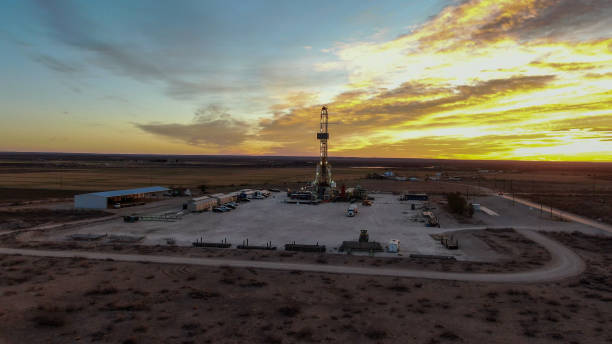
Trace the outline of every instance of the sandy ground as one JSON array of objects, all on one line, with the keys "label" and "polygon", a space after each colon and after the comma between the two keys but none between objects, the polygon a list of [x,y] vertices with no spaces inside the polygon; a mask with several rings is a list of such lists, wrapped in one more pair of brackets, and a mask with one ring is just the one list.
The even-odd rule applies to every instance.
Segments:
[{"label": "sandy ground", "polygon": [[161,245],[154,246],[107,243],[103,241],[86,242],[60,241],[56,242],[27,240],[33,233],[7,235],[1,238],[1,246],[6,247],[28,249],[63,250],[128,254],[160,255],[174,257],[207,258],[287,263],[326,264],[338,266],[371,267],[378,267],[442,271],[447,272],[509,272],[530,270],[547,264],[551,257],[546,249],[511,229],[488,229],[486,230],[467,230],[452,233],[464,244],[464,251],[479,259],[470,260],[410,259],[408,255],[391,256],[378,254],[374,256],[360,255],[304,253],[300,252],[227,249],[201,248]]},{"label": "sandy ground", "polygon": [[587,271],[581,276],[558,282],[527,285],[424,280],[405,278],[354,276],[228,268],[214,268],[174,265],[0,256],[0,343],[55,343],[78,342],[129,343],[290,343],[294,342],[415,343],[481,342],[488,343],[612,343],[612,287],[612,276],[609,267],[612,262],[612,239],[565,233],[549,233],[552,237],[570,246],[587,261]]},{"label": "sandy ground", "polygon": [[[409,219],[418,214],[421,210],[411,210],[410,203],[399,201],[397,196],[389,194],[375,194],[376,199],[373,206],[369,207],[359,205],[359,214],[354,217],[344,216],[349,203],[328,203],[317,205],[297,204],[286,204],[284,194],[275,194],[271,197],[240,204],[239,208],[228,213],[207,212],[186,214],[179,222],[164,222],[142,221],[135,223],[124,223],[121,219],[72,229],[71,233],[85,233],[142,235],[146,236],[145,244],[161,244],[166,242],[166,238],[174,238],[179,245],[191,245],[192,241],[203,237],[205,241],[218,242],[226,239],[235,246],[248,239],[250,244],[262,245],[269,241],[278,247],[290,242],[326,245],[329,252],[336,252],[342,241],[358,239],[359,229],[367,229],[371,239],[385,244],[391,239],[399,239],[406,250],[412,253],[433,254],[450,254],[447,250],[440,247],[429,235],[449,229],[441,228],[426,228],[422,222],[414,222]],[[178,208],[166,208],[157,212],[133,208],[134,213],[154,215],[170,211],[178,211]],[[48,238],[52,240],[62,240],[68,234],[63,232]],[[447,224],[459,225],[456,221],[449,218]]]},{"label": "sandy ground", "polygon": [[[345,203],[314,206],[284,204],[277,198],[240,205],[240,209],[224,214],[191,214],[174,223],[146,222],[127,224],[118,219],[94,224],[82,224],[0,236],[3,246],[66,249],[216,258],[379,268],[398,268],[459,272],[496,272],[533,270],[546,264],[550,258],[546,250],[512,231],[485,231],[475,229],[489,226],[537,229],[573,248],[587,262],[587,269],[581,276],[551,283],[513,284],[424,280],[426,279],[342,275],[308,272],[106,261],[0,255],[0,343],[55,343],[78,342],[137,343],[291,343],[296,342],[415,343],[612,343],[612,275],[612,238],[601,230],[549,217],[545,212],[480,192],[469,199],[499,213],[497,217],[478,211],[472,219],[451,215],[435,204],[442,228],[425,228],[422,223],[411,221],[410,201],[403,204],[390,194],[379,195],[372,208],[360,206],[360,214],[354,218],[344,217]],[[282,183],[273,187],[289,187],[311,179],[312,167],[291,170],[269,169],[211,169],[207,175],[194,168],[160,167],[154,174],[145,166],[141,168],[108,169],[93,173],[59,171],[33,183],[49,188],[49,180],[79,183],[77,190],[88,190],[93,184],[100,188],[116,188],[118,180],[130,187],[135,183],[199,184],[214,176],[214,187],[229,191],[261,183]],[[373,240],[401,239],[401,256],[384,254],[375,257],[278,252],[202,249],[166,245],[165,238],[175,238],[180,245],[190,245],[200,235],[213,242],[227,237],[234,245],[247,238],[258,245],[270,240],[279,247],[290,241],[327,244],[331,254],[342,240],[356,239],[359,229],[368,229]],[[427,192],[434,195],[454,190],[474,194],[476,186],[469,189],[459,183],[399,182],[361,179],[365,172],[348,169],[334,171],[349,183],[363,183],[369,190]],[[24,193],[16,188],[0,194],[3,204],[9,207],[67,209],[71,204],[64,202],[71,192],[47,193],[54,201],[48,204],[39,203],[40,189],[25,197],[29,204],[10,198]],[[145,235],[144,245],[112,244],[104,241],[87,243],[65,241],[71,233],[105,233]],[[118,215],[132,214],[151,215],[180,210],[185,199],[174,198],[137,207],[109,211]],[[447,251],[429,235],[449,231],[460,240],[460,251]],[[460,261],[443,261],[404,259],[409,253],[454,254]],[[16,169],[14,179],[3,178],[12,187],[24,172]],[[22,181],[26,188],[34,187],[31,181]],[[582,233],[608,236],[594,237]]]},{"label": "sandy ground", "polygon": [[44,225],[61,223],[107,217],[113,214],[103,211],[95,210],[53,209],[43,208],[41,209],[24,208],[15,210],[0,210],[0,232],[7,230],[24,229]]},{"label": "sandy ground", "polygon": [[[192,242],[201,238],[210,242],[219,242],[226,239],[235,246],[248,239],[250,244],[262,245],[269,241],[280,249],[289,242],[326,245],[328,253],[336,253],[341,241],[357,239],[360,229],[368,229],[371,240],[380,242],[384,245],[391,239],[399,239],[401,243],[401,255],[418,254],[452,255],[461,260],[482,261],[494,261],[500,257],[477,238],[469,235],[460,236],[460,250],[448,250],[431,238],[432,234],[490,226],[524,227],[533,229],[571,232],[576,231],[599,235],[602,231],[572,222],[561,221],[537,210],[496,196],[484,196],[472,197],[469,201],[486,206],[500,215],[494,216],[481,212],[476,212],[473,218],[458,218],[446,212],[444,206],[434,201],[430,202],[440,220],[441,228],[425,227],[423,223],[411,221],[420,212],[417,201],[417,210],[411,210],[411,202],[401,202],[395,194],[376,194],[373,207],[359,206],[359,214],[351,218],[343,215],[349,203],[329,203],[317,205],[300,205],[283,203],[284,196],[279,193],[267,199],[242,203],[239,208],[228,213],[207,212],[186,214],[181,220],[174,222],[141,221],[136,223],[125,223],[119,218],[107,221],[40,233],[36,236],[28,235],[27,240],[65,241],[68,236],[75,233],[116,234],[144,236],[144,245],[165,245],[168,238],[174,239],[179,246],[190,246]],[[123,210],[123,214],[153,215],[180,211],[182,199],[172,199]],[[377,256],[399,256],[385,253]]]}]

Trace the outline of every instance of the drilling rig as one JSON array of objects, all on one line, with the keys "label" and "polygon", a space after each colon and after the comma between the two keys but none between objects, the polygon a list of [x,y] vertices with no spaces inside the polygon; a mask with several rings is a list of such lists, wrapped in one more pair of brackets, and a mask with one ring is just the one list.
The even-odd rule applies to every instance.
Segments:
[{"label": "drilling rig", "polygon": [[317,138],[320,142],[320,161],[317,166],[315,179],[313,185],[320,199],[329,200],[333,195],[333,191],[335,184],[332,179],[331,170],[331,165],[328,161],[328,147],[327,142],[329,138],[328,126],[329,124],[327,107],[323,106],[321,110],[320,121],[320,128],[318,133],[317,131]]}]

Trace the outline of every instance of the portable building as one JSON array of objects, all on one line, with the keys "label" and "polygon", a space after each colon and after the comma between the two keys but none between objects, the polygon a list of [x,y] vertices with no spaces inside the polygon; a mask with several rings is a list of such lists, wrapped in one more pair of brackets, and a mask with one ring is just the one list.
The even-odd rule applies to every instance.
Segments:
[{"label": "portable building", "polygon": [[227,203],[232,202],[236,200],[236,196],[229,194],[218,193],[210,196],[211,197],[217,199],[218,203],[218,205],[222,205]]},{"label": "portable building", "polygon": [[203,196],[201,197],[195,198],[189,201],[188,206],[189,211],[195,212],[199,212],[209,210],[213,208],[218,205],[218,199],[207,196]]}]

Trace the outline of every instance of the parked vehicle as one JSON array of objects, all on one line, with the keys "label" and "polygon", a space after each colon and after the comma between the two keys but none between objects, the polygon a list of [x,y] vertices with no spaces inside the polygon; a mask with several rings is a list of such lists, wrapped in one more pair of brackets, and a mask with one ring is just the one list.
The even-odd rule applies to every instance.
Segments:
[{"label": "parked vehicle", "polygon": [[388,245],[387,247],[387,251],[391,253],[398,253],[399,251],[400,245],[400,241],[396,239],[391,239],[393,240],[390,240]]},{"label": "parked vehicle", "polygon": [[360,233],[358,241],[361,242],[369,242],[369,235],[367,230],[360,230]]},{"label": "parked vehicle", "polygon": [[228,212],[229,210],[228,208],[224,207],[217,207],[212,209],[214,210],[212,211],[217,212]]},{"label": "parked vehicle", "polygon": [[129,216],[124,216],[124,222],[132,223],[136,222],[141,218],[137,215],[127,215]]},{"label": "parked vehicle", "polygon": [[230,203],[226,203],[228,204],[224,204],[224,206],[232,209],[236,209],[237,207],[234,205]]},{"label": "parked vehicle", "polygon": [[351,204],[347,210],[346,212],[346,216],[350,217],[354,217],[358,212],[358,208],[356,204]]},{"label": "parked vehicle", "polygon": [[433,213],[434,212],[426,211],[424,212],[423,213],[423,219],[424,217],[426,223],[426,227],[441,227],[437,218]]}]

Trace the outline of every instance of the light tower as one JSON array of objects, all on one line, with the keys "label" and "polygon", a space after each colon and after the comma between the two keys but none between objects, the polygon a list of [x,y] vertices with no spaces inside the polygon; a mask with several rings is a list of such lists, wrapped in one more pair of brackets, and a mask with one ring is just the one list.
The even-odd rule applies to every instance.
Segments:
[{"label": "light tower", "polygon": [[328,125],[328,114],[327,107],[323,106],[321,110],[320,121],[320,129],[317,133],[317,138],[320,142],[320,161],[317,167],[315,179],[313,184],[318,194],[321,199],[329,199],[331,196],[333,187],[335,187],[333,180],[332,182],[331,165],[328,161],[328,147],[327,142],[329,138]]}]

